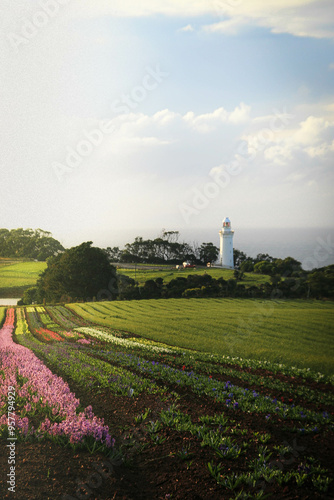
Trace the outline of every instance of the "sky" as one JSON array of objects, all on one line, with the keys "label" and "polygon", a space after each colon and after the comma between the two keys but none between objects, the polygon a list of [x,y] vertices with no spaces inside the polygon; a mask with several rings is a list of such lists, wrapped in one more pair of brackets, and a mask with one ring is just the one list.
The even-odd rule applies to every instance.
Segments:
[{"label": "sky", "polygon": [[[0,227],[11,229],[20,227],[47,230],[67,248],[91,240],[98,246],[123,246],[138,236],[156,238],[162,229],[178,231],[201,242],[209,239],[219,246],[218,233],[224,216],[229,216],[236,234],[246,228],[255,239],[257,229],[277,229],[284,239],[284,229],[304,228],[317,239],[318,231],[333,227],[334,91],[334,2],[330,0],[115,0],[0,0],[0,71],[1,85],[0,120],[1,170]],[[201,241],[202,228],[207,238]]]}]

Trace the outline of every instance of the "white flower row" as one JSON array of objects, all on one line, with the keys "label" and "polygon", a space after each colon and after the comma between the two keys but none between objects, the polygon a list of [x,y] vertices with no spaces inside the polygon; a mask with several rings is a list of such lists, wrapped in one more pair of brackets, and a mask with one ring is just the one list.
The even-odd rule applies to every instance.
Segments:
[{"label": "white flower row", "polygon": [[155,344],[147,344],[141,341],[133,341],[125,339],[115,337],[110,333],[105,333],[97,329],[88,327],[81,327],[79,328],[75,328],[74,330],[94,337],[98,339],[119,345],[122,345],[126,347],[141,347],[150,350],[154,352],[167,353],[174,353],[175,351],[171,349],[165,347],[161,347]]}]

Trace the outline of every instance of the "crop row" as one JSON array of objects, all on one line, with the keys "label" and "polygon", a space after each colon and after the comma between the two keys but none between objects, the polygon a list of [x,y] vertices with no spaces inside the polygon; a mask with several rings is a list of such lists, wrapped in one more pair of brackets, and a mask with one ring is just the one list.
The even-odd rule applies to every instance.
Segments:
[{"label": "crop row", "polygon": [[[99,350],[99,356],[108,361],[134,370],[138,373],[147,375],[151,378],[172,384],[188,387],[195,393],[201,396],[208,396],[222,403],[227,407],[246,412],[258,412],[268,415],[277,415],[283,419],[291,419],[304,422],[308,421],[320,424],[326,424],[331,420],[331,416],[326,412],[320,413],[308,410],[296,405],[282,402],[273,397],[265,396],[253,390],[235,385],[228,381],[220,381],[210,376],[201,375],[193,370],[187,372],[185,364],[181,369],[174,368],[158,360],[151,361],[134,354],[112,351],[114,350],[104,351]],[[91,351],[93,355],[95,351]]]},{"label": "crop row", "polygon": [[0,307],[0,328],[5,319],[6,313],[6,309],[4,307]]},{"label": "crop row", "polygon": [[261,389],[267,388],[276,393],[292,393],[306,401],[323,405],[334,405],[334,395],[331,391],[331,386],[328,385],[328,393],[307,387],[307,385],[292,383],[295,377],[286,381],[280,380],[267,373],[259,374],[252,373],[238,369],[232,365],[223,365],[216,363],[212,363],[211,357],[202,353],[186,352],[184,350],[178,358],[172,355],[164,355],[164,361],[171,366],[180,368],[184,365],[188,371],[195,367],[197,372],[208,375],[223,376],[226,378],[236,378],[248,385],[255,386]]},{"label": "crop row", "polygon": [[[301,463],[296,470],[285,471],[280,467],[282,458],[285,454],[295,451],[289,445],[273,446],[271,453],[266,445],[271,439],[271,434],[264,432],[256,432],[250,433],[249,429],[241,428],[228,416],[221,413],[212,417],[204,416],[200,417],[198,423],[193,422],[191,416],[177,409],[177,405],[173,405],[166,410],[161,411],[156,421],[149,421],[147,425],[148,430],[155,442],[159,443],[164,442],[158,434],[163,428],[172,428],[181,433],[189,433],[197,438],[200,443],[201,447],[207,446],[213,449],[217,458],[225,461],[215,464],[213,460],[208,463],[208,469],[218,484],[228,489],[233,490],[243,485],[258,487],[263,485],[263,481],[268,483],[274,481],[282,485],[294,480],[299,487],[310,479],[315,487],[325,491],[330,483],[328,476],[328,470],[315,463],[311,456],[306,463]],[[245,456],[255,447],[255,458],[249,462],[249,472],[240,474],[226,473],[226,461],[235,460]],[[182,448],[178,454],[185,460],[191,460],[194,454],[190,445]],[[142,422],[148,415],[141,415]]]},{"label": "crop row", "polygon": [[[176,351],[160,343],[144,339],[130,338],[132,339],[122,338],[123,333],[107,328],[102,329],[91,326],[77,326],[81,319],[78,319],[76,324],[64,314],[65,308],[52,308],[51,312],[47,311],[43,306],[34,307],[30,306],[27,310],[28,320],[31,329],[35,336],[47,342],[52,341],[63,341],[66,339],[72,339],[76,340],[83,337],[83,335],[105,342],[126,347],[130,347],[147,349],[153,352],[172,353]],[[64,330],[64,326],[71,326],[71,329],[67,331]],[[55,323],[55,317],[59,322]]]},{"label": "crop row", "polygon": [[[79,333],[71,330],[67,331],[62,328],[57,322],[56,324],[42,306],[35,307],[37,308],[31,307],[27,308],[27,322],[30,326],[30,330],[34,335],[37,338],[45,342],[57,341],[62,342],[69,339],[74,341],[84,337]],[[22,326],[24,312],[23,309],[18,309],[18,316],[17,325],[15,330],[15,334],[20,334]],[[24,331],[28,334],[28,329]]]},{"label": "crop row", "polygon": [[74,330],[80,332],[81,332],[98,339],[108,343],[122,346],[132,348],[142,348],[147,349],[153,352],[166,353],[171,353],[177,352],[167,347],[163,347],[157,343],[152,341],[147,341],[140,339],[130,339],[132,340],[117,337],[113,335],[110,331],[105,332],[100,329],[88,327],[81,327]]},{"label": "crop row", "polygon": [[67,344],[62,346],[58,344],[48,345],[41,345],[30,339],[25,344],[46,361],[49,365],[62,372],[63,375],[74,381],[81,387],[107,388],[115,394],[122,395],[137,395],[143,392],[157,393],[162,391],[152,381],[139,376],[124,368],[111,366],[109,362],[90,356],[81,348],[72,344]]}]

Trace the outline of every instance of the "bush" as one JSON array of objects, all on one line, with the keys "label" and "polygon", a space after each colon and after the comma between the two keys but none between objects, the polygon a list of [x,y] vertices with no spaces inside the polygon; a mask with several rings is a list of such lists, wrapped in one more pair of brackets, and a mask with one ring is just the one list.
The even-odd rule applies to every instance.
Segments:
[{"label": "bush", "polygon": [[193,297],[198,297],[202,296],[202,289],[200,288],[190,288],[192,289],[187,289],[182,293],[182,297],[188,298]]}]

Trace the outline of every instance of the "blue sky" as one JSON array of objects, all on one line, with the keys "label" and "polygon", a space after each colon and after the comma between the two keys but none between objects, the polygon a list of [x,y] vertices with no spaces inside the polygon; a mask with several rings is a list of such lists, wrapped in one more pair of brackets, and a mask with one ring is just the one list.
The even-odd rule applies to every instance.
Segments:
[{"label": "blue sky", "polygon": [[0,60],[3,95],[1,102],[1,202],[0,227],[39,227],[49,231],[67,247],[90,239],[99,246],[122,245],[140,234],[155,237],[164,228],[187,233],[210,227],[218,229],[227,214],[236,229],[248,227],[255,222],[260,228],[333,227],[334,90],[333,2],[326,0],[214,0],[152,1],[117,0],[111,1],[46,0],[19,2],[0,1],[1,21]]}]

